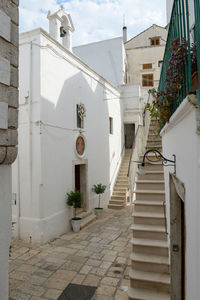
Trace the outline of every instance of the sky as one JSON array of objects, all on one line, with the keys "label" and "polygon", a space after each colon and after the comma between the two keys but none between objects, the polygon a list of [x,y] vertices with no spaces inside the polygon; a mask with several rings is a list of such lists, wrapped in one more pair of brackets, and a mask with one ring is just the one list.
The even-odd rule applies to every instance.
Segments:
[{"label": "sky", "polygon": [[75,29],[72,40],[74,46],[85,44],[102,40],[118,37],[122,35],[123,20],[125,15],[125,21],[128,31],[128,40],[147,28],[154,24],[162,26],[166,26],[166,0],[21,0],[19,9],[20,17],[20,32],[28,31],[40,27],[48,31],[48,21],[46,17],[49,9],[52,13],[56,11],[60,8],[60,4],[63,4],[67,12],[71,15]]}]

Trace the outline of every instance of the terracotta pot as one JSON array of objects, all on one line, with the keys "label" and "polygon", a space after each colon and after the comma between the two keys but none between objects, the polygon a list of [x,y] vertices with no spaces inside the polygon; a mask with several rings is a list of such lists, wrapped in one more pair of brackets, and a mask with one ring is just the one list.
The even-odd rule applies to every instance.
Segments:
[{"label": "terracotta pot", "polygon": [[196,91],[197,90],[199,86],[198,79],[198,72],[194,72],[192,75],[192,91]]}]

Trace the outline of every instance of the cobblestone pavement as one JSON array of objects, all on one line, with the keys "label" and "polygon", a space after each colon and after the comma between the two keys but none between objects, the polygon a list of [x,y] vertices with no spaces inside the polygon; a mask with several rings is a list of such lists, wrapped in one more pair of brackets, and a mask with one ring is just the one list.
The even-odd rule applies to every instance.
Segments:
[{"label": "cobblestone pavement", "polygon": [[33,300],[58,299],[59,296],[69,283],[81,284],[98,287],[95,294],[95,300],[127,300],[128,298],[125,291],[129,285],[129,277],[131,245],[130,243],[131,235],[130,227],[131,223],[131,207],[126,208],[118,211],[109,209],[105,210],[103,216],[98,220],[94,222],[79,233],[68,233],[42,246],[26,244],[21,241],[13,241],[13,249],[10,264],[9,276],[10,280],[10,300]]}]

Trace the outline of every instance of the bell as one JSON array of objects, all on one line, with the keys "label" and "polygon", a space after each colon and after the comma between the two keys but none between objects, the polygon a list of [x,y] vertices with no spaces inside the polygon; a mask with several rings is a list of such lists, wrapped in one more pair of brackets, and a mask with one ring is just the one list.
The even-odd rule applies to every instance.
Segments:
[{"label": "bell", "polygon": [[66,35],[66,31],[62,25],[60,28],[60,37],[64,37]]}]

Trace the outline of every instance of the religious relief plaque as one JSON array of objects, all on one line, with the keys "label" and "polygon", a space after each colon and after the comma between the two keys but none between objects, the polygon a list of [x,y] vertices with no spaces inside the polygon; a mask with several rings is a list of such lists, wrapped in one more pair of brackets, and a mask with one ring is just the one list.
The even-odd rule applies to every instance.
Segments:
[{"label": "religious relief plaque", "polygon": [[76,140],[76,151],[79,156],[83,156],[85,151],[85,141],[83,137],[84,136],[78,136]]}]

